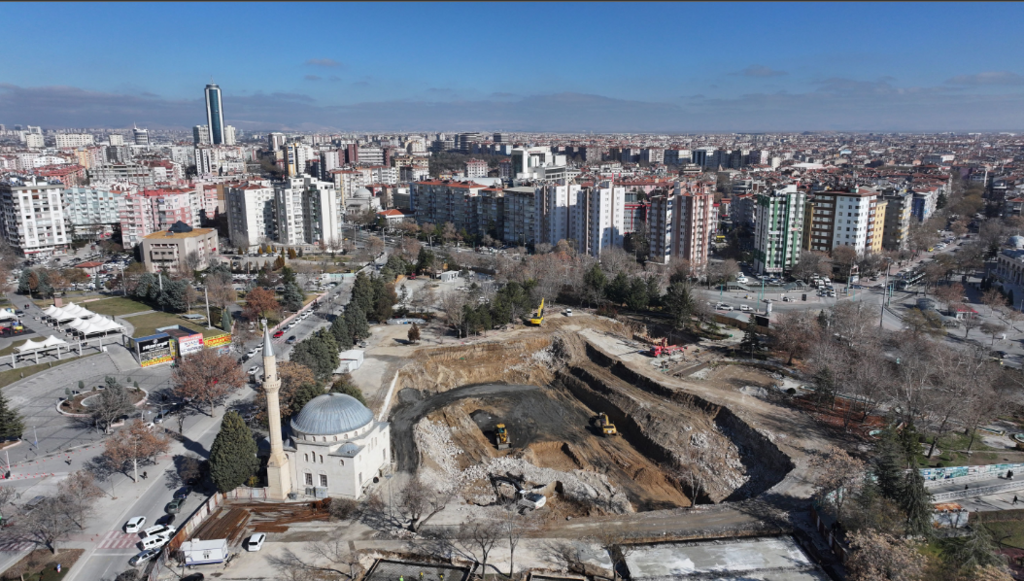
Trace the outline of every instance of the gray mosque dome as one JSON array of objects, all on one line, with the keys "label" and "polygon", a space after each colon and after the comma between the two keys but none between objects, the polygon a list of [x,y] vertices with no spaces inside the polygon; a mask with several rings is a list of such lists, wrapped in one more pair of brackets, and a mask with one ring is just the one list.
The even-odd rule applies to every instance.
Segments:
[{"label": "gray mosque dome", "polygon": [[368,189],[364,187],[359,187],[353,195],[354,198],[366,198],[368,199],[373,197],[372,192]]},{"label": "gray mosque dome", "polygon": [[1016,249],[1024,249],[1024,236],[1011,236],[1009,239],[1009,244]]},{"label": "gray mosque dome", "polygon": [[350,395],[337,393],[329,393],[315,397],[302,408],[300,413],[291,420],[291,427],[296,432],[308,435],[334,435],[353,431],[363,427],[373,421],[373,413],[365,406]]}]

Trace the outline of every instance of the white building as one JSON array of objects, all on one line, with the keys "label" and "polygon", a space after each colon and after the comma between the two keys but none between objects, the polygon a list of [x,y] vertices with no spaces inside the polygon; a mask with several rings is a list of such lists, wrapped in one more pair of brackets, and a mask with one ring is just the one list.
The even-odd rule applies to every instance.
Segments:
[{"label": "white building", "polygon": [[471,178],[486,177],[488,172],[488,163],[479,159],[471,159],[465,162],[466,168],[466,177]]},{"label": "white building", "polygon": [[309,243],[318,244],[323,247],[325,243],[339,243],[342,239],[342,228],[344,209],[333,183],[310,179],[307,179],[303,196],[303,213],[305,242]]},{"label": "white building", "polygon": [[288,245],[299,245],[305,243],[305,236],[303,210],[303,194],[305,187],[305,180],[301,178],[290,178],[282,182],[274,184],[275,194],[275,212],[277,224],[277,242]]},{"label": "white building", "polygon": [[208,145],[212,144],[209,127],[208,125],[198,125],[193,127],[193,142],[195,146],[204,145]]},{"label": "white building", "polygon": [[234,247],[249,251],[255,251],[259,243],[276,238],[275,219],[275,190],[267,183],[250,182],[246,184],[226,188],[226,198],[230,241]]},{"label": "white building", "polygon": [[0,231],[9,245],[25,255],[39,255],[46,256],[66,252],[71,241],[66,222],[65,206],[62,194],[64,186],[61,182],[48,183],[40,178],[28,177],[23,180],[16,178],[11,178],[0,184]]},{"label": "white building", "polygon": [[512,178],[520,180],[535,180],[558,179],[565,177],[566,155],[556,155],[547,147],[532,147],[530,148],[514,148],[511,153]]},{"label": "white building", "polygon": [[687,260],[695,272],[701,271],[707,264],[709,246],[717,225],[717,214],[714,207],[714,196],[700,187],[692,187],[677,183],[673,192],[652,196],[649,216],[650,234],[650,246],[649,255],[652,262],[667,263],[673,256]]},{"label": "white building", "polygon": [[74,148],[94,145],[94,137],[90,134],[56,134],[56,148]]},{"label": "white building", "polygon": [[224,146],[232,146],[236,145],[236,129],[230,125],[226,125],[224,128]]},{"label": "white building", "polygon": [[290,422],[292,434],[284,448],[289,465],[293,468],[292,480],[295,491],[314,497],[340,497],[357,499],[361,497],[364,489],[376,477],[382,476],[391,461],[390,424],[375,420],[372,412],[348,394],[329,393],[313,398]]},{"label": "white building", "polygon": [[43,135],[34,133],[29,133],[25,135],[25,141],[26,147],[33,149],[42,149],[45,145]]},{"label": "white building", "polygon": [[125,191],[121,189],[108,187],[75,187],[65,189],[63,193],[67,207],[68,219],[72,227],[73,237],[78,238],[96,239],[101,235],[113,233],[114,226],[120,224],[120,215],[124,201]]},{"label": "white building", "polygon": [[542,237],[544,243],[555,244],[561,240],[580,240],[585,221],[585,214],[577,209],[582,187],[577,184],[569,184],[564,181],[545,184],[547,212],[541,224],[544,230]]},{"label": "white building", "polygon": [[621,186],[616,187],[612,181],[605,181],[598,184],[588,192],[589,236],[586,250],[591,256],[599,257],[603,249],[615,246],[621,247],[623,243],[624,232],[625,188]]}]

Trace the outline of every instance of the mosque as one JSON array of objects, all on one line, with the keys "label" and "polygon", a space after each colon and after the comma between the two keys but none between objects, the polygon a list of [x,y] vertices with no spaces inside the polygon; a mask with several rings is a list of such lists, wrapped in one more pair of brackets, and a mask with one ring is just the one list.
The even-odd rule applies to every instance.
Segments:
[{"label": "mosque", "polygon": [[270,499],[286,499],[290,493],[321,498],[328,497],[360,498],[366,486],[386,471],[392,460],[390,445],[390,424],[375,419],[372,412],[352,396],[336,393],[325,393],[308,402],[290,422],[291,433],[286,443],[282,434],[279,394],[281,383],[276,370],[276,361],[269,330],[264,321],[263,361],[265,373],[263,387],[266,392],[270,438],[270,455],[267,472]]}]

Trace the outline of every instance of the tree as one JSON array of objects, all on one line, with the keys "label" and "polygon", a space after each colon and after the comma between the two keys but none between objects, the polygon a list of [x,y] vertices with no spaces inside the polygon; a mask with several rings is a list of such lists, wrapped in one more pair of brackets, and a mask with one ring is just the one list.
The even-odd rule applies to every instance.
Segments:
[{"label": "tree", "polygon": [[997,547],[993,540],[990,532],[980,519],[977,524],[972,524],[969,534],[953,537],[948,537],[938,541],[942,551],[942,561],[948,567],[960,573],[970,573],[988,566],[996,567],[1004,564],[1000,556],[996,554]]},{"label": "tree", "polygon": [[604,295],[604,288],[607,283],[607,279],[599,264],[594,263],[586,273],[583,278],[583,284],[584,296],[588,305],[591,305]]},{"label": "tree", "polygon": [[339,350],[334,337],[329,330],[322,329],[296,345],[292,350],[290,356],[291,361],[308,367],[320,381],[324,381],[331,376],[339,364],[338,354]]},{"label": "tree", "polygon": [[990,288],[981,295],[981,303],[985,305],[989,308],[991,314],[994,314],[996,308],[1006,306],[1007,303],[1006,298],[997,288]]},{"label": "tree", "polygon": [[[212,350],[204,349],[198,352],[183,357],[172,373],[171,380],[173,397],[200,411],[212,416],[214,407],[226,398],[229,393],[247,384],[243,370],[237,361],[229,355],[221,355]],[[210,410],[205,413],[204,406]]]},{"label": "tree", "polygon": [[345,315],[345,320],[351,334],[352,342],[369,337],[370,333],[369,324],[364,310],[357,304],[350,303],[346,308]]},{"label": "tree", "polygon": [[410,328],[407,336],[410,343],[414,344],[419,342],[421,335],[420,330],[417,324],[413,323]]},{"label": "tree", "polygon": [[60,484],[58,488],[58,496],[64,501],[68,515],[80,529],[84,528],[86,518],[90,515],[93,501],[104,494],[96,485],[94,475],[86,470],[80,470],[70,474]]},{"label": "tree", "polygon": [[813,344],[819,338],[819,328],[811,314],[806,311],[792,311],[780,313],[771,329],[771,333],[778,349],[788,354],[788,360],[787,365],[791,365],[794,357],[804,357],[810,350]]},{"label": "tree", "polygon": [[[278,376],[281,382],[281,387],[279,393],[279,407],[282,418],[288,418],[302,409],[295,404],[296,400],[307,396],[299,394],[310,389],[306,386],[312,385],[321,389],[317,395],[323,392],[321,385],[311,369],[303,365],[290,361],[283,361],[278,363]],[[256,420],[259,425],[267,426],[267,411],[266,392],[260,388],[257,392],[254,406],[257,410]],[[307,398],[303,403],[307,402],[312,398]]]},{"label": "tree", "polygon": [[825,452],[812,459],[812,465],[815,470],[813,474],[816,499],[822,504],[829,504],[834,508],[836,519],[840,522],[844,522],[843,508],[846,500],[856,495],[857,489],[862,482],[864,468],[864,464],[861,460],[851,457],[843,450],[831,445]]},{"label": "tree", "polygon": [[856,250],[853,246],[844,246],[836,246],[832,251],[831,257],[833,264],[838,270],[839,275],[845,278],[850,274],[850,269],[858,262],[858,254]]},{"label": "tree", "polygon": [[756,323],[751,315],[749,323],[745,326],[745,333],[739,347],[744,351],[748,351],[749,356],[753,358],[756,351],[760,351],[761,347],[761,340],[758,332]]},{"label": "tree", "polygon": [[826,253],[822,252],[803,250],[800,254],[798,261],[791,273],[794,278],[805,280],[809,280],[813,275],[824,276],[830,276],[832,273],[832,261]]},{"label": "tree", "polygon": [[377,257],[385,250],[385,244],[383,240],[376,236],[369,236],[366,241],[366,247],[372,257]]},{"label": "tree", "polygon": [[226,307],[222,307],[221,314],[221,329],[229,333],[232,331],[232,318],[229,309]]},{"label": "tree", "polygon": [[293,312],[298,312],[302,307],[304,303],[304,294],[301,288],[296,282],[293,281],[285,284],[281,304],[286,309]]},{"label": "tree", "polygon": [[93,418],[97,425],[102,426],[105,433],[109,433],[110,425],[115,421],[128,414],[132,413],[135,409],[132,399],[124,387],[113,378],[107,378],[107,383],[104,390],[100,394],[94,407]]},{"label": "tree", "polygon": [[990,322],[984,322],[980,327],[981,331],[991,337],[990,348],[994,346],[994,342],[997,336],[1003,333],[1007,330],[1007,326],[1000,323]]},{"label": "tree", "polygon": [[446,321],[449,325],[455,329],[457,333],[461,334],[461,329],[465,314],[465,307],[468,303],[468,298],[465,293],[457,291],[449,291],[442,295],[440,303],[440,310],[444,313]]},{"label": "tree", "polygon": [[720,262],[709,262],[706,268],[706,275],[709,288],[713,285],[724,284],[733,278],[741,271],[737,262],[731,258]]},{"label": "tree", "polygon": [[127,428],[117,431],[112,438],[106,439],[104,457],[114,470],[125,472],[130,466],[134,473],[134,481],[138,483],[138,466],[140,461],[145,462],[150,461],[158,455],[166,452],[169,447],[169,440],[164,436],[158,435],[140,420],[134,420]]},{"label": "tree", "polygon": [[418,532],[419,528],[428,520],[443,510],[453,495],[451,489],[439,490],[432,484],[427,484],[418,477],[406,486],[402,493],[399,504],[409,523],[409,531]]},{"label": "tree", "polygon": [[257,453],[257,445],[250,431],[239,414],[234,411],[228,411],[224,416],[220,430],[211,447],[210,454],[210,475],[219,492],[227,492],[241,486],[258,470],[260,463]]},{"label": "tree", "polygon": [[677,281],[670,284],[667,289],[665,295],[662,300],[664,304],[666,312],[671,316],[673,329],[682,330],[690,321],[693,312],[695,300],[694,300],[691,287],[687,282]]},{"label": "tree", "polygon": [[68,517],[68,508],[66,500],[59,496],[45,497],[31,512],[20,519],[12,526],[0,532],[0,537],[11,542],[27,542],[46,547],[55,555],[59,553],[58,543],[66,539],[76,528],[75,522]]},{"label": "tree", "polygon": [[930,494],[924,485],[924,479],[918,469],[907,470],[902,480],[898,493],[898,497],[894,499],[901,510],[907,517],[906,529],[909,534],[927,536],[931,535],[932,527],[931,515],[934,510],[930,498]]},{"label": "tree", "polygon": [[280,310],[280,306],[277,301],[273,291],[263,288],[254,288],[248,292],[245,298],[245,307],[242,314],[250,321],[257,321],[261,319],[267,318],[267,316]]},{"label": "tree", "polygon": [[516,502],[513,501],[505,503],[503,516],[502,529],[507,540],[510,552],[510,556],[509,579],[514,578],[514,557],[515,551],[526,531]]},{"label": "tree", "polygon": [[458,237],[457,231],[453,223],[446,221],[441,232],[441,237],[446,245],[450,244],[452,240]]},{"label": "tree", "polygon": [[9,402],[4,394],[0,391],[0,440],[14,440],[20,438],[24,430],[24,425],[22,416],[15,410],[11,408]]},{"label": "tree", "polygon": [[333,393],[343,393],[351,396],[364,405],[368,405],[360,388],[354,384],[352,377],[349,373],[341,373],[334,381],[329,390]]},{"label": "tree", "polygon": [[339,349],[344,350],[351,348],[354,344],[352,333],[344,315],[337,315],[329,328],[330,332],[337,342]]},{"label": "tree", "polygon": [[852,533],[848,537],[852,551],[846,564],[850,581],[918,581],[923,571],[925,558],[912,543],[890,535],[869,530],[863,530]]},{"label": "tree", "polygon": [[941,317],[936,311],[932,310],[923,311],[915,307],[907,310],[903,318],[903,322],[909,332],[915,335],[927,335],[940,337],[946,334],[946,330]]},{"label": "tree", "polygon": [[493,522],[481,520],[474,520],[460,524],[457,534],[463,545],[467,546],[472,551],[479,553],[479,558],[473,559],[480,563],[480,572],[481,578],[485,578],[488,558],[490,553],[504,539],[504,532],[500,526]]},{"label": "tree", "polygon": [[979,316],[974,316],[973,313],[967,313],[965,317],[960,320],[960,324],[964,329],[964,338],[967,339],[970,331],[981,326],[982,322]]}]

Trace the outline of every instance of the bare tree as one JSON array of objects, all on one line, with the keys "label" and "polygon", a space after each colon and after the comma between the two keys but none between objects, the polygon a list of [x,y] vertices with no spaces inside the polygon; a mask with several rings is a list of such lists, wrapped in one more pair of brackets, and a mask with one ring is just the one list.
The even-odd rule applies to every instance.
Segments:
[{"label": "bare tree", "polygon": [[451,222],[445,222],[442,231],[441,236],[445,244],[447,245],[451,243],[451,241],[458,237],[458,233],[453,223]]},{"label": "bare tree", "polygon": [[245,376],[238,362],[229,355],[221,355],[211,350],[203,350],[185,357],[172,372],[173,395],[179,400],[199,409],[207,406],[209,415],[213,414],[213,408],[233,391],[245,385]]},{"label": "bare tree", "polygon": [[776,342],[777,347],[788,354],[787,365],[791,365],[794,357],[803,357],[810,349],[813,344],[819,337],[820,329],[814,317],[807,311],[791,311],[780,314],[772,328],[772,335]]},{"label": "bare tree", "polygon": [[58,496],[45,498],[35,506],[31,512],[21,518],[10,527],[3,529],[0,533],[0,537],[11,542],[28,542],[48,548],[55,555],[59,553],[58,543],[66,539],[76,528],[75,522],[68,517],[68,507],[66,501]]},{"label": "bare tree", "polygon": [[990,348],[994,346],[994,342],[998,336],[1007,330],[1007,326],[1000,323],[992,322],[985,322],[980,327],[981,331],[991,337]]},{"label": "bare tree", "polygon": [[[460,525],[457,534],[461,543],[474,553],[474,559],[481,564],[480,571],[480,578],[485,578],[488,559],[491,552],[504,538],[504,531],[498,523],[482,520],[474,520]],[[479,554],[480,558],[476,559],[475,553]]]},{"label": "bare tree", "polygon": [[464,307],[469,303],[466,294],[455,290],[443,293],[440,302],[440,309],[444,314],[448,324],[457,330],[461,328],[464,317]]},{"label": "bare tree", "polygon": [[517,503],[513,501],[505,503],[502,526],[502,529],[507,539],[510,552],[510,557],[509,578],[513,579],[515,574],[514,559],[515,550],[526,532],[526,527],[523,521],[523,516],[518,509]]},{"label": "bare tree", "polygon": [[383,240],[376,236],[369,236],[366,241],[366,246],[370,253],[374,257],[378,256],[385,250],[385,244]]},{"label": "bare tree", "polygon": [[134,480],[138,483],[138,465],[140,461],[145,462],[167,451],[169,447],[169,440],[164,436],[157,435],[140,420],[135,420],[126,429],[122,429],[105,442],[106,448],[104,452],[104,456],[113,469],[126,472],[129,467],[134,470]]},{"label": "bare tree", "polygon": [[979,327],[982,325],[982,321],[980,317],[976,316],[972,313],[967,313],[965,317],[959,321],[964,330],[964,338],[967,339],[971,330]]},{"label": "bare tree", "polygon": [[451,489],[437,490],[433,485],[425,483],[418,478],[407,485],[403,492],[399,504],[408,521],[409,531],[416,532],[428,520],[445,509],[453,494]]},{"label": "bare tree", "polygon": [[197,270],[202,266],[203,261],[201,256],[198,251],[190,251],[184,258],[184,266],[190,272]]},{"label": "bare tree", "polygon": [[828,276],[832,274],[832,262],[828,255],[822,252],[810,251],[801,251],[799,259],[791,273],[795,278],[807,280],[813,275]]},{"label": "bare tree", "polygon": [[981,303],[989,307],[990,313],[994,314],[997,307],[1001,307],[1006,306],[1007,300],[998,289],[992,288],[984,292],[981,297]]},{"label": "bare tree", "polygon": [[[350,541],[339,536],[306,543],[307,552],[313,555],[315,559],[311,565],[319,571],[331,572],[346,576],[350,579],[356,579],[356,568],[358,564],[358,556],[351,550]],[[317,562],[321,560],[326,561],[322,565]],[[337,500],[332,498],[332,503]],[[343,565],[347,570],[342,570]]]},{"label": "bare tree", "polygon": [[926,558],[913,543],[900,538],[867,529],[851,533],[848,537],[853,550],[847,562],[850,581],[918,581],[924,569]]},{"label": "bare tree", "polygon": [[4,507],[17,497],[17,490],[9,486],[0,487],[0,521],[5,518],[3,511]]},{"label": "bare tree", "polygon": [[104,390],[95,398],[97,402],[93,408],[93,417],[96,424],[102,427],[105,433],[109,433],[111,424],[122,417],[133,412],[135,408],[130,395],[124,387],[113,378],[109,378]]},{"label": "bare tree", "polygon": [[832,445],[823,453],[812,459],[814,485],[817,499],[820,503],[829,504],[835,509],[835,515],[838,522],[843,522],[843,509],[846,500],[855,496],[858,489],[862,483],[865,466],[862,460],[851,457],[843,450]]},{"label": "bare tree", "polygon": [[86,470],[80,470],[70,474],[59,486],[58,495],[64,502],[67,509],[67,514],[75,523],[79,529],[83,529],[86,517],[90,514],[93,501],[104,493],[96,486],[94,475]]},{"label": "bare tree", "polygon": [[600,261],[602,268],[607,274],[608,278],[613,278],[620,272],[625,272],[628,276],[639,270],[639,266],[634,256],[627,252],[622,247],[614,246],[602,250],[600,256]]}]

